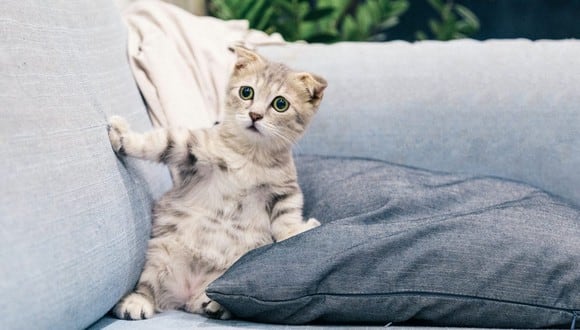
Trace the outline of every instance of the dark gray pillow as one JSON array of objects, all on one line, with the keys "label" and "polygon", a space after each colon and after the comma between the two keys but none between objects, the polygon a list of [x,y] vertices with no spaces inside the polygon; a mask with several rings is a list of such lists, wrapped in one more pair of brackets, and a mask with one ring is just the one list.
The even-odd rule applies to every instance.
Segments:
[{"label": "dark gray pillow", "polygon": [[296,159],[305,199],[305,216],[319,218],[324,226],[285,241],[254,250],[243,257],[223,276],[210,285],[207,294],[241,318],[262,322],[291,324],[316,323],[412,323],[447,326],[504,327],[524,328],[570,326],[580,308],[580,210],[544,192],[524,184],[493,178],[437,173],[370,160],[303,156]]}]

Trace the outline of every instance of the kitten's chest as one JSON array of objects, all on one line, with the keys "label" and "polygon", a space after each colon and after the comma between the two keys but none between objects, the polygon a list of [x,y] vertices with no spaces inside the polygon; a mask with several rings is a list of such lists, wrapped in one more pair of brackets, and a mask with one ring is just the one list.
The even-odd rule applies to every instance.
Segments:
[{"label": "kitten's chest", "polygon": [[191,251],[211,251],[219,251],[225,261],[229,262],[235,260],[245,251],[272,242],[272,237],[268,206],[274,196],[274,187],[279,186],[282,168],[277,171],[242,162],[236,163],[223,159],[223,161],[213,162],[205,168],[200,167],[197,173],[200,177],[194,180],[186,188],[178,188],[160,201],[157,223],[159,227],[164,224],[174,224],[178,229],[179,241]]},{"label": "kitten's chest", "polygon": [[235,159],[231,160],[222,159],[216,163],[218,165],[206,170],[204,177],[194,188],[194,190],[203,203],[216,209],[237,207],[238,209],[243,208],[239,205],[248,206],[253,205],[257,207],[266,203],[271,193],[272,182],[276,181],[277,174],[261,167],[253,164]]},{"label": "kitten's chest", "polygon": [[264,179],[266,174],[257,169],[250,166],[233,168],[229,166],[227,170],[218,169],[209,175],[193,189],[193,198],[186,197],[185,203],[190,204],[191,218],[187,221],[180,224],[186,233],[203,233],[202,237],[184,240],[193,250],[201,241],[206,248],[212,247],[220,251],[224,246],[229,248],[233,254],[225,259],[230,260],[235,260],[240,252],[271,242],[271,234],[270,221],[266,206],[267,202],[271,197],[271,185]]}]

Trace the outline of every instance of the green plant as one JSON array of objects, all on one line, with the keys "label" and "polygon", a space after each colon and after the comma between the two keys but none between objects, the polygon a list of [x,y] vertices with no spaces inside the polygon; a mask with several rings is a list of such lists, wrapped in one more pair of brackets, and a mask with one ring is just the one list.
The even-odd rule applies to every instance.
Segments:
[{"label": "green plant", "polygon": [[[409,9],[410,0],[248,0],[244,1],[236,0],[210,0],[208,8],[211,15],[227,20],[232,19],[245,19],[249,21],[250,27],[270,33],[278,32],[288,41],[304,40],[310,42],[317,42],[328,43],[340,41],[373,41],[386,39],[385,31],[397,25],[401,16]],[[415,37],[419,40],[432,38],[440,40],[448,40],[469,37],[478,31],[480,26],[478,18],[467,8],[450,0],[426,0],[437,12],[440,20],[432,19],[428,22],[430,35],[422,31],[417,31]]]},{"label": "green plant", "polygon": [[377,40],[384,39],[383,35],[385,30],[389,29],[395,26],[399,23],[399,17],[405,13],[409,7],[409,2],[406,0],[371,0],[361,1],[353,0],[349,1],[333,0],[321,1],[321,3],[327,2],[340,13],[336,18],[333,30],[341,40],[348,41],[356,41]]},{"label": "green plant", "polygon": [[[430,5],[437,11],[440,17],[439,21],[434,19],[428,20],[429,28],[434,38],[438,40],[447,40],[465,38],[472,35],[478,31],[480,27],[479,21],[476,15],[470,10],[464,6],[454,3],[453,0],[447,0],[444,4],[443,0],[427,0]],[[415,37],[419,40],[423,40],[428,39],[428,35],[422,31],[418,31]]]},{"label": "green plant", "polygon": [[303,40],[310,42],[361,41],[380,39],[384,31],[398,24],[399,18],[409,7],[409,0],[320,0],[316,1],[304,0],[263,0],[249,1],[227,0],[214,0],[208,3],[210,14],[223,19],[248,19],[250,27],[270,33],[277,32],[283,35],[285,39],[290,41]]}]

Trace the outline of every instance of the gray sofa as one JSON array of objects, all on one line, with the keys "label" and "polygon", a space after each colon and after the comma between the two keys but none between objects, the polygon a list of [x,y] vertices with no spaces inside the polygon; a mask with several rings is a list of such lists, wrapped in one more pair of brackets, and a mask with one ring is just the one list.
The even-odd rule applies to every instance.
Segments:
[{"label": "gray sofa", "polygon": [[[164,313],[151,320],[130,322],[114,319],[105,315],[124,293],[131,289],[140,273],[150,226],[151,203],[171,185],[167,169],[157,165],[116,157],[108,144],[106,119],[115,113],[126,117],[138,131],[150,128],[143,101],[132,78],[125,54],[126,32],[114,3],[104,0],[60,1],[8,1],[0,5],[0,185],[2,201],[0,205],[0,324],[3,329],[70,329],[91,327],[95,329],[173,329],[203,327],[263,328],[269,325],[242,321],[216,321],[178,311]],[[300,44],[262,48],[263,55],[324,76],[330,82],[320,111],[297,150],[297,154],[368,158],[459,175],[492,176],[525,183],[541,189],[566,207],[572,236],[579,239],[580,171],[580,40],[548,41],[509,40],[481,42],[466,40],[449,42],[313,45]],[[580,305],[578,295],[558,312],[564,321],[575,319]],[[568,281],[570,292],[580,287],[577,277],[561,277],[561,282]],[[567,271],[579,266],[569,261]],[[546,253],[546,261],[557,257]],[[569,236],[561,238],[572,246]]]}]

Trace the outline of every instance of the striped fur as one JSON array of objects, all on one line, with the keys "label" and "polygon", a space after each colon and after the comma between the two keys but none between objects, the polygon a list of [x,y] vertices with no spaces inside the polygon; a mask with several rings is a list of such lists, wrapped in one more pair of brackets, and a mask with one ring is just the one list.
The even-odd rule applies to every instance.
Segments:
[{"label": "striped fur", "polygon": [[[117,317],[131,320],[149,318],[156,312],[171,309],[182,309],[216,318],[229,318],[231,314],[205,295],[205,288],[245,253],[252,249],[296,235],[319,225],[316,219],[303,220],[302,216],[303,198],[297,179],[291,152],[292,145],[302,134],[318,107],[326,82],[314,74],[294,72],[283,65],[269,62],[257,54],[243,48],[236,48],[237,62],[229,84],[224,120],[210,129],[192,131],[182,128],[164,128],[145,133],[132,132],[123,118],[114,116],[109,119],[109,135],[113,149],[119,154],[165,164],[171,169],[175,185],[154,206],[152,235],[148,247],[146,264],[134,292],[124,297],[113,310]],[[291,104],[284,113],[273,110],[272,101],[276,96],[282,96]],[[244,101],[240,96],[240,86],[252,86],[255,97]]]}]

